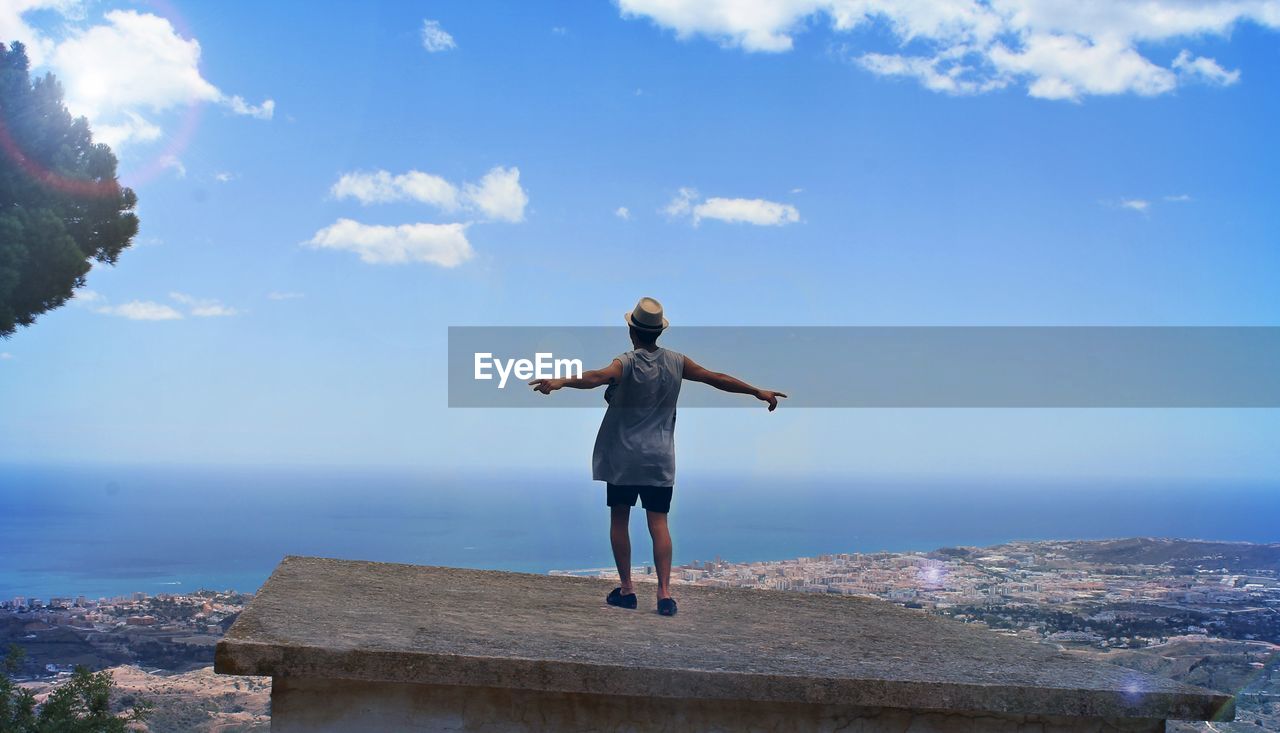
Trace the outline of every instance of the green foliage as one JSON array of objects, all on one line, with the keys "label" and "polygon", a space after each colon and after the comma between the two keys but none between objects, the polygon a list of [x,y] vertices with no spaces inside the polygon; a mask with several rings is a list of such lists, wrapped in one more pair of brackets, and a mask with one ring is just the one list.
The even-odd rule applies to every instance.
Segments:
[{"label": "green foliage", "polygon": [[17,645],[10,645],[4,659],[3,667],[0,671],[0,733],[14,733],[37,730],[37,720],[35,716],[35,698],[29,691],[18,687],[11,682],[10,675],[15,673],[21,668],[25,655],[25,650]]},{"label": "green foliage", "polygon": [[15,685],[9,677],[21,667],[24,654],[20,646],[12,645],[6,655],[3,674],[0,674],[0,733],[127,733],[133,724],[143,722],[151,711],[150,703],[136,700],[123,716],[112,713],[111,700],[114,683],[109,671],[93,673],[79,666],[70,680],[57,687],[37,710],[35,698],[30,692]]},{"label": "green foliage", "polygon": [[18,326],[29,326],[40,314],[63,305],[83,283],[93,261],[113,264],[137,232],[136,195],[116,182],[116,158],[108,146],[94,143],[86,119],[72,118],[64,106],[62,86],[50,73],[32,80],[23,44],[15,42],[8,48],[0,43],[0,337],[10,336]]}]

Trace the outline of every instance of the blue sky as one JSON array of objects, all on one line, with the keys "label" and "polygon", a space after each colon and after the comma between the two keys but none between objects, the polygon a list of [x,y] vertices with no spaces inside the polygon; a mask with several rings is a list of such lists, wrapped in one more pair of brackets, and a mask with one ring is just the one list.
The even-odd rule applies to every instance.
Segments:
[{"label": "blue sky", "polygon": [[[137,189],[142,231],[116,267],[94,268],[82,298],[0,344],[0,462],[318,463],[580,470],[584,476],[598,415],[582,410],[447,410],[443,359],[448,325],[614,324],[641,294],[662,299],[673,325],[1280,325],[1280,172],[1273,121],[1280,118],[1280,4],[1156,3],[1162,12],[1138,12],[1128,3],[962,2],[907,12],[840,0],[781,1],[762,12],[736,2],[394,3],[132,3],[25,0],[0,13],[0,35],[26,40],[39,66],[65,79],[69,103],[115,143],[123,182]],[[1273,410],[691,411],[680,420],[683,468],[858,475],[1275,478],[1280,421]],[[750,364],[708,365],[750,378]]]}]

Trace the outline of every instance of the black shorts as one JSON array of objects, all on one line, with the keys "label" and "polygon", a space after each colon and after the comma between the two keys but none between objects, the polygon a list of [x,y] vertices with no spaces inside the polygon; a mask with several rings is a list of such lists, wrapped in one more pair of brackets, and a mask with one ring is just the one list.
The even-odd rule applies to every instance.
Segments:
[{"label": "black shorts", "polygon": [[633,507],[639,497],[644,510],[664,514],[669,513],[674,487],[635,486],[607,484],[607,503],[609,507],[622,506]]}]

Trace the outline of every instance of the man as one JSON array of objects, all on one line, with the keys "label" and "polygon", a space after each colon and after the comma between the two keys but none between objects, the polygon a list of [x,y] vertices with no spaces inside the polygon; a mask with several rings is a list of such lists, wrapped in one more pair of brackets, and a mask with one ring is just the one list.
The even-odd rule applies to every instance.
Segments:
[{"label": "man", "polygon": [[609,605],[632,609],[638,607],[631,576],[630,511],[638,498],[646,511],[658,578],[657,613],[666,616],[676,615],[677,605],[670,592],[672,545],[667,522],[675,475],[674,436],[676,405],[683,380],[702,382],[723,391],[750,395],[767,403],[769,412],[775,410],[783,393],[759,389],[726,374],[709,371],[687,357],[656,345],[657,338],[669,325],[659,301],[642,297],[633,311],[624,316],[634,349],[619,356],[606,368],[584,372],[576,379],[538,379],[530,382],[534,389],[546,395],[563,387],[591,389],[608,384],[605,395],[608,406],[595,442],[593,457],[593,479],[607,483],[607,503],[611,510],[610,540],[621,584],[605,598]]}]

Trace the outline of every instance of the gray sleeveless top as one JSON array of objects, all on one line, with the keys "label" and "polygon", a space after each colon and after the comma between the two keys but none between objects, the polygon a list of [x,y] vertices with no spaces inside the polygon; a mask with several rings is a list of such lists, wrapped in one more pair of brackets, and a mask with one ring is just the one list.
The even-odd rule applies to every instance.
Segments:
[{"label": "gray sleeveless top", "polygon": [[605,396],[608,406],[596,439],[593,455],[593,479],[614,484],[663,487],[673,486],[675,470],[674,433],[677,402],[683,378],[684,356],[661,347],[651,352],[639,348],[616,357],[622,364],[622,377],[606,389]]}]

